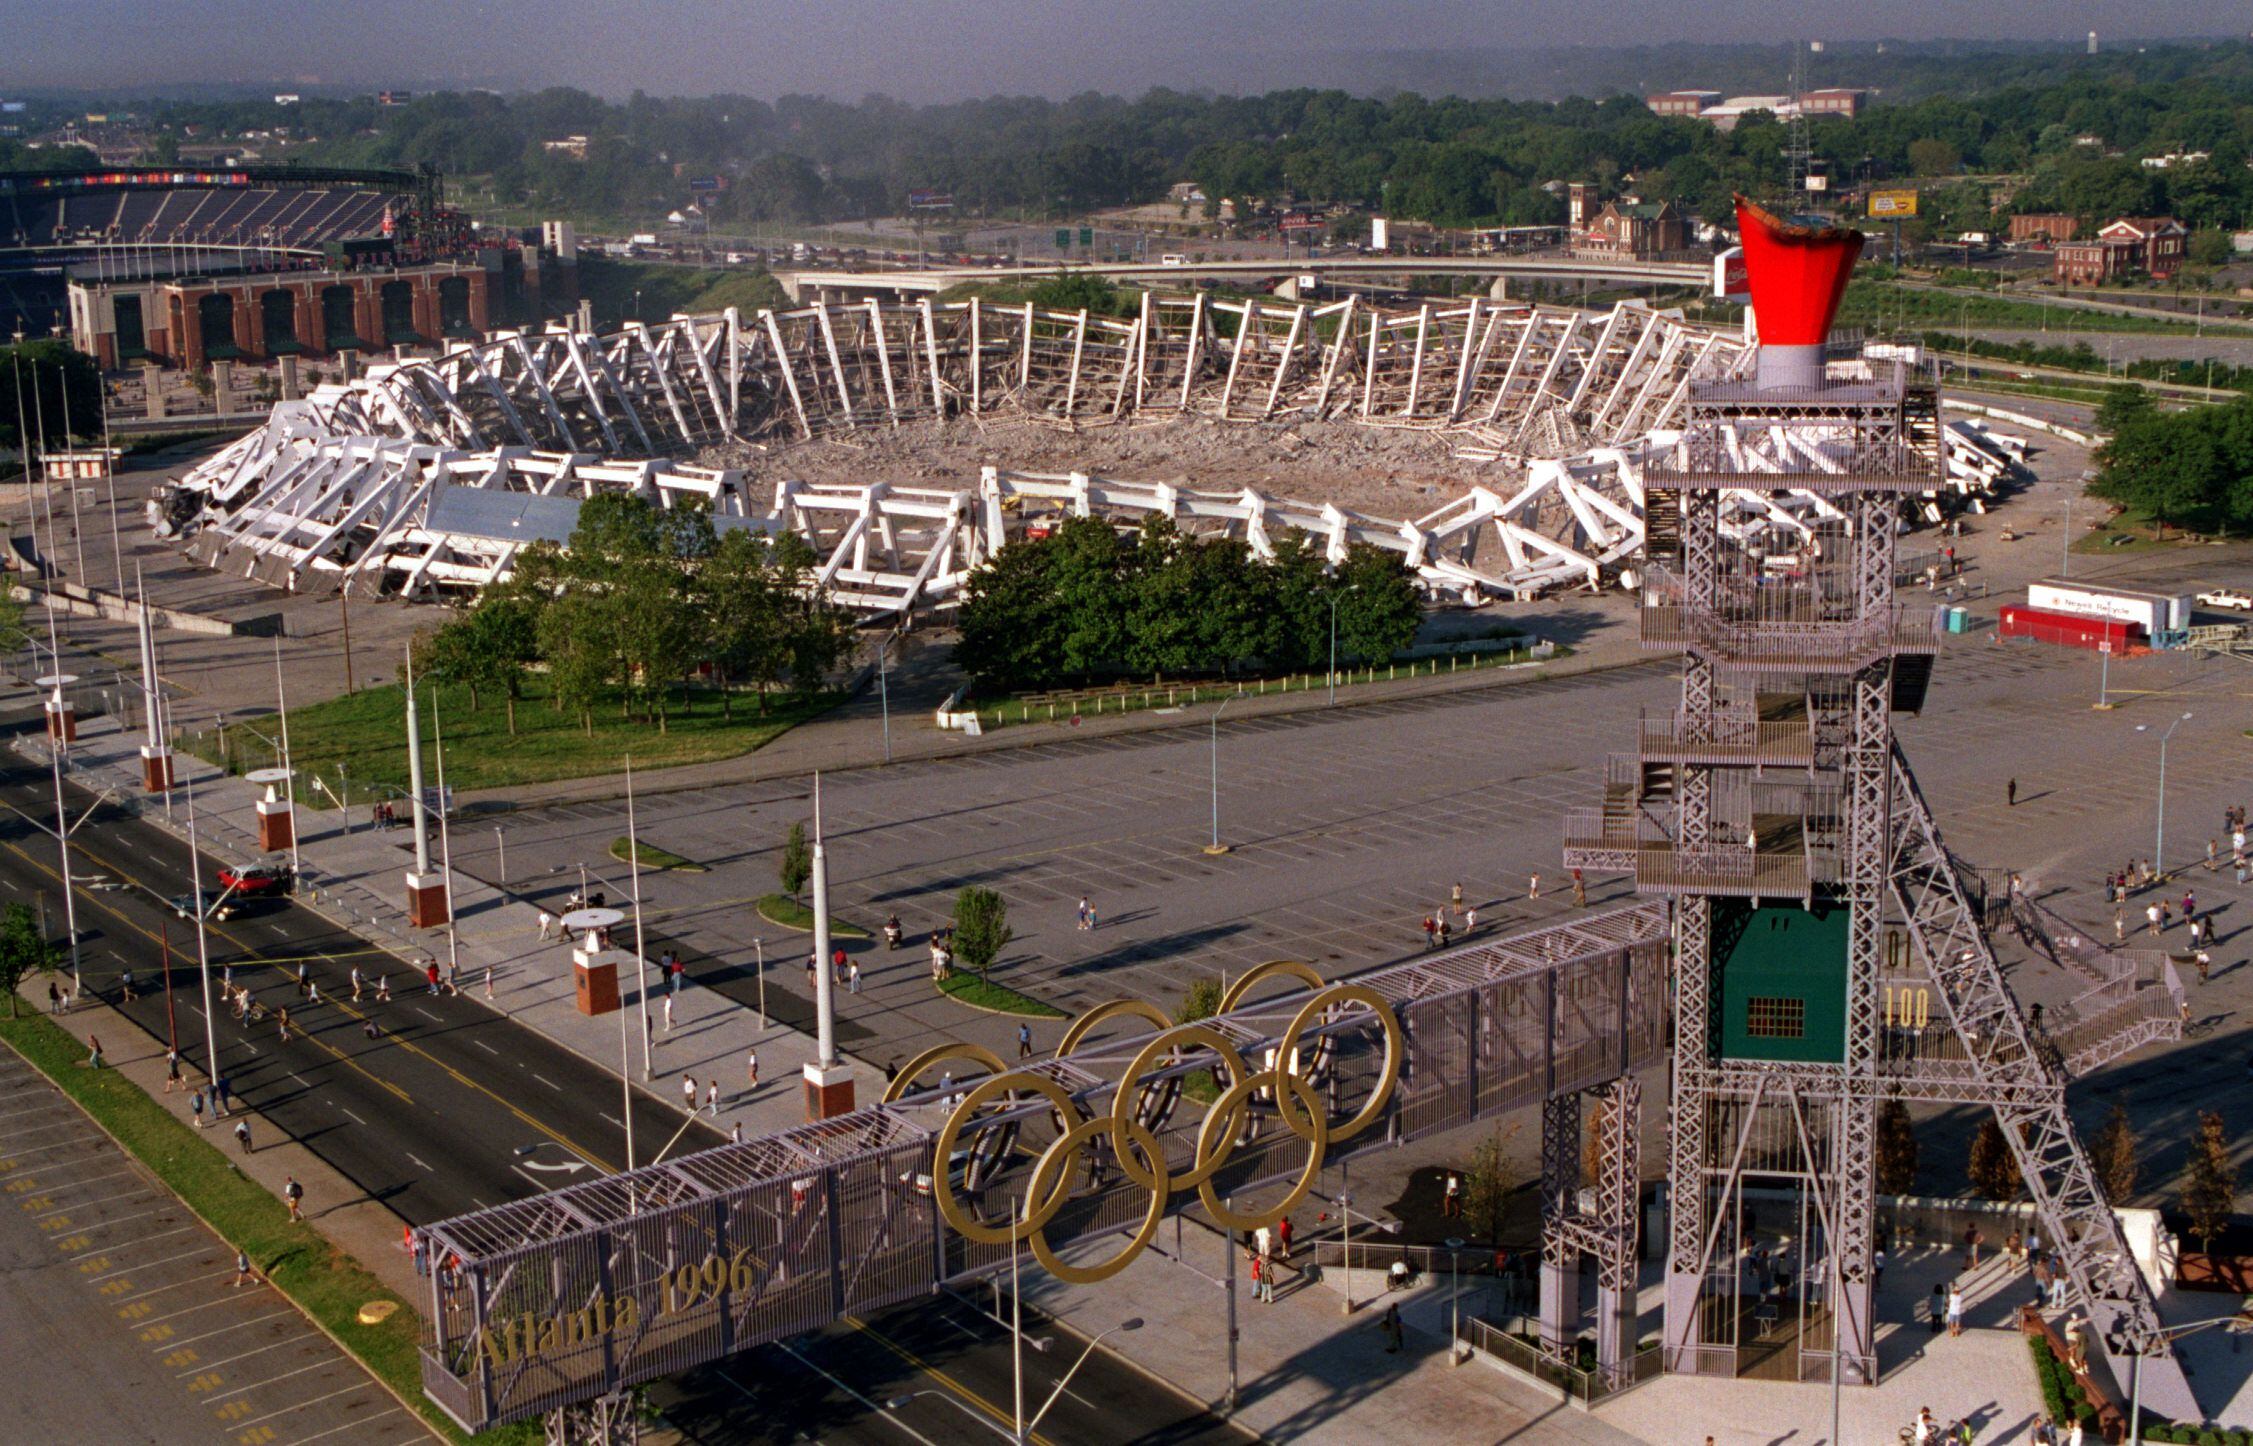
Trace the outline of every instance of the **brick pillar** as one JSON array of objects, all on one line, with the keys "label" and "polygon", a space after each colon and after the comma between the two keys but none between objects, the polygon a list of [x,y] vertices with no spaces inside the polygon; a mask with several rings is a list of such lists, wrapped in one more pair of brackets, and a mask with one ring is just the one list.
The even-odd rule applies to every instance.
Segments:
[{"label": "brick pillar", "polygon": [[468,314],[471,326],[481,337],[490,332],[488,290],[488,275],[482,268],[469,272]]},{"label": "brick pillar", "polygon": [[301,285],[293,288],[295,296],[296,328],[301,346],[309,353],[325,353],[328,349],[317,292],[310,285]]},{"label": "brick pillar", "polygon": [[355,285],[355,328],[370,353],[379,351],[385,346],[385,336],[382,318],[379,285],[366,281],[361,281]]},{"label": "brick pillar", "polygon": [[263,338],[255,301],[255,293],[248,288],[235,288],[230,290],[235,302],[233,317],[235,345],[248,357],[263,356]]},{"label": "brick pillar", "polygon": [[207,360],[203,338],[199,294],[183,292],[177,298],[177,323],[175,334],[178,338],[176,361],[182,370],[199,371],[206,365]]},{"label": "brick pillar", "polygon": [[443,336],[435,277],[426,273],[414,278],[413,285],[415,331],[424,338],[435,341]]}]

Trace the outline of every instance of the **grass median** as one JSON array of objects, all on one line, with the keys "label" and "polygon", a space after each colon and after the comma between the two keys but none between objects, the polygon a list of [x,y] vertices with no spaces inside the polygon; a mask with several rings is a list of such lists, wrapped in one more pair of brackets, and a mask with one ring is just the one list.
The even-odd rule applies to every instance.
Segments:
[{"label": "grass median", "polygon": [[[245,1252],[262,1275],[336,1339],[371,1372],[413,1404],[423,1419],[452,1440],[468,1439],[422,1396],[419,1357],[421,1316],[354,1260],[306,1225],[292,1225],[279,1198],[242,1174],[219,1149],[114,1070],[85,1068],[85,1047],[45,1016],[28,1014],[0,1021],[0,1040],[48,1077],[229,1244]],[[398,1307],[377,1325],[362,1324],[358,1317],[362,1305],[385,1300]],[[531,1441],[537,1430],[513,1427],[479,1436],[478,1440]]]},{"label": "grass median", "polygon": [[[805,904],[785,894],[771,893],[760,896],[755,906],[759,915],[767,921],[781,927],[800,932],[812,933],[814,922],[813,910]],[[829,929],[833,938],[867,939],[872,937],[866,929],[839,918],[833,913],[830,918]]]},{"label": "grass median", "polygon": [[974,973],[958,970],[937,982],[939,991],[958,1002],[989,1012],[1043,1019],[1060,1019],[1068,1017],[1067,1012],[1007,986],[978,978]]},{"label": "grass median", "polygon": [[[637,769],[650,770],[721,760],[755,751],[787,730],[832,708],[845,694],[770,694],[762,716],[755,695],[744,693],[725,701],[716,691],[695,687],[673,695],[665,726],[622,715],[615,699],[592,710],[584,726],[577,712],[551,707],[543,679],[535,678],[516,705],[513,733],[505,700],[486,688],[473,708],[467,688],[418,686],[426,742],[435,732],[430,701],[435,694],[443,726],[447,784],[456,791],[501,788],[616,773],[629,756]],[[403,688],[388,683],[289,710],[290,750],[305,802],[325,805],[339,796],[354,804],[405,795],[408,782]],[[238,774],[275,763],[279,728],[274,717],[260,717],[225,728],[186,733],[177,741],[191,753]],[[427,782],[435,783],[435,765],[426,755]]]}]

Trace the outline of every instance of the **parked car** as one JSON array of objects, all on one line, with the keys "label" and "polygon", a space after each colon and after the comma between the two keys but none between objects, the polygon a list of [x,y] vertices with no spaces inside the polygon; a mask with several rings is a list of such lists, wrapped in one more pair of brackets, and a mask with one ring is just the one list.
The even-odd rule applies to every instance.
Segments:
[{"label": "parked car", "polygon": [[246,898],[277,895],[289,892],[293,879],[290,869],[282,864],[256,864],[239,868],[222,866],[217,877],[221,885]]},{"label": "parked car", "polygon": [[2237,610],[2253,610],[2253,595],[2233,589],[2214,589],[2196,594],[2196,600],[2200,605]]},{"label": "parked car", "polygon": [[202,892],[200,908],[196,894],[182,894],[169,901],[177,917],[191,921],[200,914],[212,921],[222,921],[233,918],[239,910],[241,901],[238,895],[215,890],[206,890]]}]

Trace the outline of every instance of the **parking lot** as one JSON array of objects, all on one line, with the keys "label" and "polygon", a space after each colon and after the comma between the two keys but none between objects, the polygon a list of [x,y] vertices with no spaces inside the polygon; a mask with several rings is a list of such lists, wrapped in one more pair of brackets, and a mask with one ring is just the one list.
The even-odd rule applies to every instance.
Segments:
[{"label": "parking lot", "polygon": [[95,1127],[71,1102],[17,1056],[0,1050],[0,1201],[0,1305],[15,1388],[6,1436],[13,1440],[213,1442],[245,1446],[426,1441],[434,1439],[421,1422],[260,1278],[237,1287],[234,1251]]}]

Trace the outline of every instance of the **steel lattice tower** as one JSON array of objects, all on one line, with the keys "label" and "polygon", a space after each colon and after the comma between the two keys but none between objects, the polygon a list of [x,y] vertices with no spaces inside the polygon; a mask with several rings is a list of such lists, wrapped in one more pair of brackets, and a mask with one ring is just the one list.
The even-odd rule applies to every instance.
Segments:
[{"label": "steel lattice tower", "polygon": [[[1635,752],[1611,760],[1602,807],[1567,819],[1567,866],[1633,872],[1639,891],[1675,898],[1675,994],[1663,1346],[1668,1371],[1828,1380],[1861,1384],[1877,1379],[1872,1271],[1877,1221],[1874,1163],[1877,1106],[1888,1097],[1994,1106],[2068,1281],[2068,1308],[2086,1308],[2115,1347],[2144,1353],[2145,1391],[2182,1386],[2151,1297],[2064,1113],[2069,1050],[2029,1031],[1997,968],[1974,905],[1892,738],[1892,712],[1921,708],[1937,643],[1933,610],[1897,602],[1895,541],[1903,496],[1937,492],[1945,475],[1936,389],[1895,360],[1825,368],[1824,338],[1861,238],[1855,233],[1787,226],[1748,204],[1740,212],[1763,340],[1757,378],[1693,387],[1674,459],[1645,473],[1647,544],[1640,628],[1644,644],[1685,654],[1681,701],[1671,716],[1644,718]],[[1761,493],[1819,499],[1812,527],[1761,505]],[[2144,1000],[2131,976],[2122,999]]]}]

